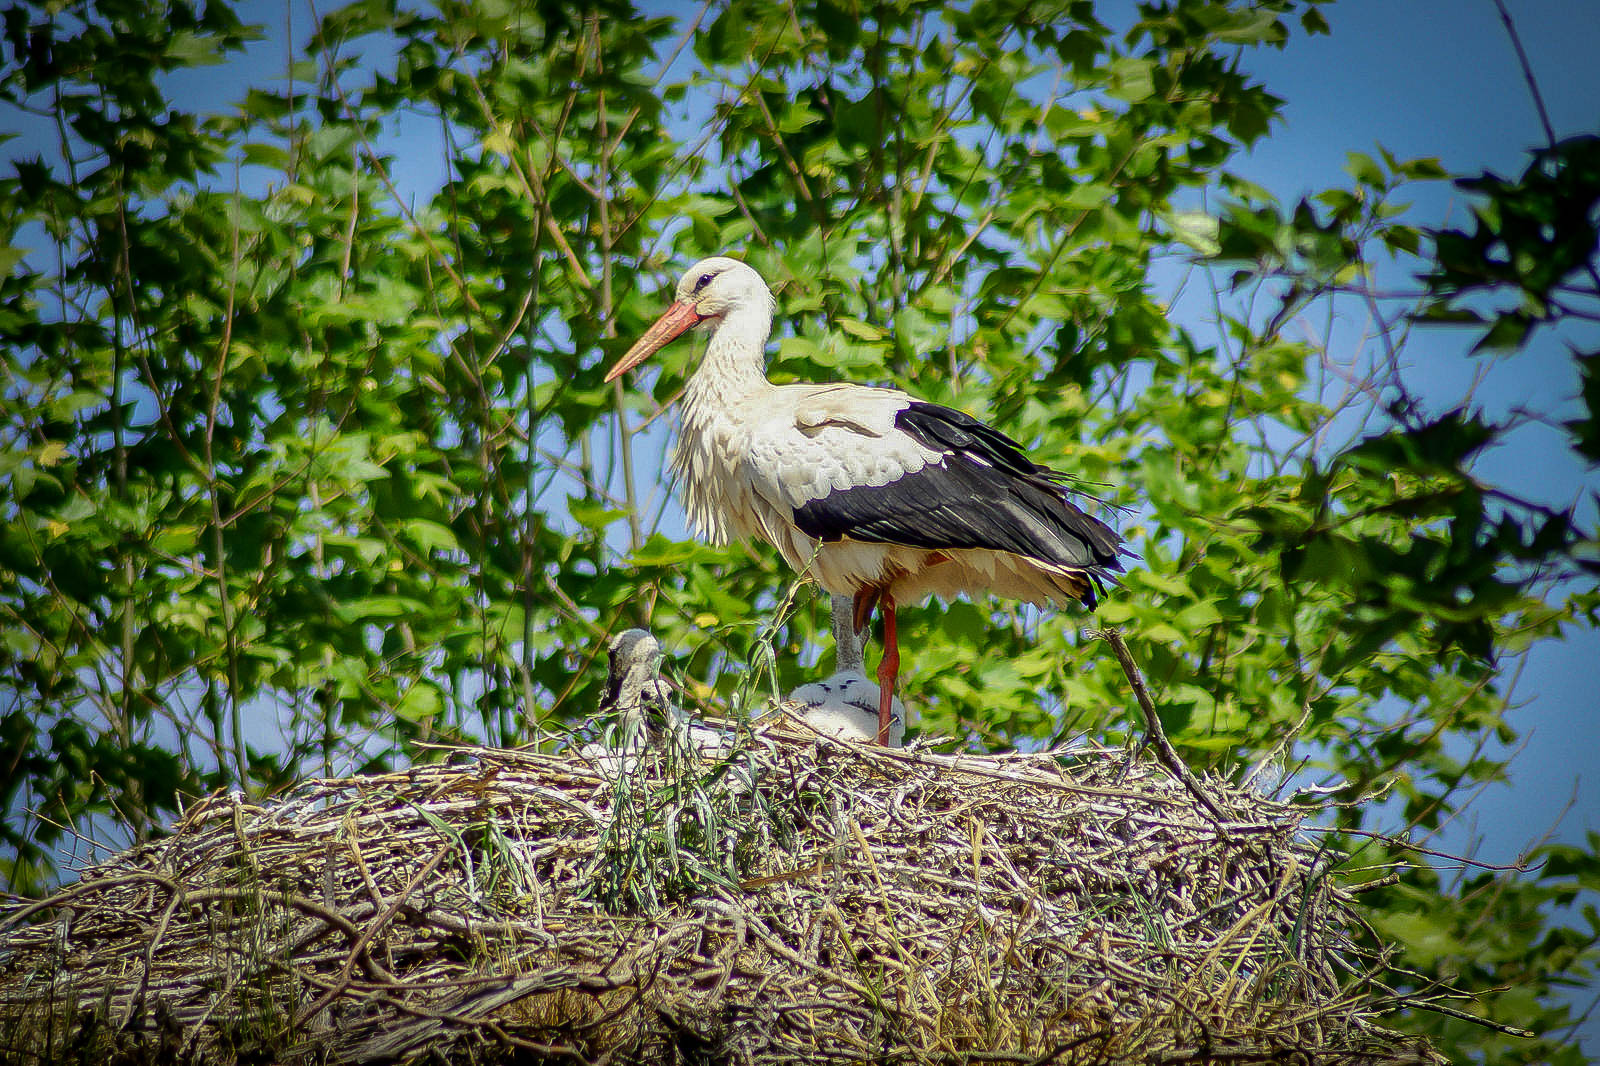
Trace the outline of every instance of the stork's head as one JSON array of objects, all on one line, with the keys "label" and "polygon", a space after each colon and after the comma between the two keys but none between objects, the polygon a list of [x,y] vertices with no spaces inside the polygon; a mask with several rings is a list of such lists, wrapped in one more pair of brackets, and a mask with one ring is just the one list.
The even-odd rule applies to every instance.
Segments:
[{"label": "stork's head", "polygon": [[654,674],[662,657],[659,642],[646,630],[631,627],[614,637],[607,648],[610,673],[613,678],[640,671]]},{"label": "stork's head", "polygon": [[758,272],[743,262],[723,256],[713,256],[695,263],[681,278],[676,289],[674,302],[609,371],[605,380],[609,382],[645,360],[672,340],[692,328],[713,329],[731,313],[743,310],[757,310],[769,320],[776,307],[771,292]]}]

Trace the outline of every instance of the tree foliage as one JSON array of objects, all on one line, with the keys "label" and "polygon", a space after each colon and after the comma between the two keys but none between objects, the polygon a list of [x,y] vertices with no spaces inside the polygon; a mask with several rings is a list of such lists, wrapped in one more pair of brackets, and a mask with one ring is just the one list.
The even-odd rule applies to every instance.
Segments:
[{"label": "tree foliage", "polygon": [[[695,358],[686,343],[664,352],[652,389],[604,386],[603,370],[651,320],[681,266],[704,253],[740,251],[772,282],[782,308],[773,377],[893,381],[992,421],[1117,506],[1140,560],[1098,618],[1122,626],[1153,682],[1168,730],[1194,761],[1235,776],[1275,750],[1346,803],[1327,816],[1395,956],[1396,1001],[1478,991],[1461,1009],[1550,1034],[1530,1042],[1420,1011],[1405,1022],[1478,1061],[1575,1061],[1556,990],[1593,972],[1600,921],[1566,915],[1600,878],[1595,846],[1546,848],[1537,870],[1450,879],[1403,847],[1343,832],[1436,830],[1505,768],[1484,746],[1515,739],[1510,666],[1530,644],[1594,620],[1594,533],[1573,512],[1518,498],[1474,475],[1474,460],[1512,428],[1465,404],[1411,396],[1394,359],[1413,322],[1477,322],[1486,358],[1516,352],[1538,325],[1593,312],[1599,158],[1592,137],[1551,145],[1520,179],[1474,178],[1475,229],[1424,230],[1400,206],[1409,186],[1448,177],[1434,161],[1352,155],[1349,181],[1288,207],[1229,171],[1236,154],[1269,133],[1282,102],[1241,71],[1240,52],[1327,30],[1315,1],[1152,2],[1115,30],[1088,0],[964,3],[725,0],[690,21],[643,17],[627,5],[353,3],[323,17],[293,68],[222,109],[185,105],[175,78],[234,56],[260,37],[224,4],[99,2],[8,7],[0,94],[49,136],[0,178],[5,386],[0,396],[0,735],[4,735],[7,879],[16,891],[39,888],[72,827],[149,834],[188,796],[428,756],[409,742],[433,737],[553,743],[594,706],[604,632],[648,622],[694,697],[740,705],[811,672],[828,611],[763,549],[693,544],[659,470],[665,406]],[[904,612],[904,685],[927,730],[997,747],[1128,730],[1132,707],[1119,669],[1075,620],[999,603],[960,603]],[[1427,292],[1386,316],[1373,344],[1349,352],[1304,324],[1344,300],[1372,305],[1381,271],[1423,275]],[[1596,461],[1597,354],[1589,351],[1573,446]],[[1163,299],[1206,292],[1209,321],[1180,326]]]}]

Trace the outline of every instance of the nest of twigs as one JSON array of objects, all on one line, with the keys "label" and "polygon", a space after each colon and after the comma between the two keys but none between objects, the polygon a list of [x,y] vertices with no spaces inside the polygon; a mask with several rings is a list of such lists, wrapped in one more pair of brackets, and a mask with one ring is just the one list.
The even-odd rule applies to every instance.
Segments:
[{"label": "nest of twigs", "polygon": [[1107,750],[983,757],[843,744],[806,735],[792,725],[748,733],[733,752],[709,757],[671,750],[597,760],[516,750],[455,749],[440,763],[385,775],[310,781],[271,803],[216,797],[191,810],[169,838],[117,855],[50,900],[9,908],[0,947],[0,1057],[26,1050],[44,1062],[342,1063],[566,1060],[617,1063],[1067,1063],[1296,1061],[1361,1063],[1415,1061],[1425,1053],[1371,1023],[1374,1007],[1350,960],[1358,924],[1291,808],[1208,783],[1220,821],[1160,766]]}]

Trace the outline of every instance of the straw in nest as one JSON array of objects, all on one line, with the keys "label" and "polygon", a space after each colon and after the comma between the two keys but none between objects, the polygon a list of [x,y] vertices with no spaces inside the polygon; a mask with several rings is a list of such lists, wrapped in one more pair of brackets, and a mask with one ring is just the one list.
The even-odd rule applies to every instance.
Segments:
[{"label": "straw in nest", "polygon": [[619,1063],[1075,1063],[1303,1061],[1362,1063],[1426,1061],[1428,1053],[1377,1026],[1353,948],[1360,927],[1292,810],[1252,794],[1206,784],[1219,819],[1163,768],[1103,749],[981,757],[838,743],[780,724],[747,734],[715,759],[676,747],[601,763],[532,751],[463,749],[407,772],[307,782],[276,803],[217,797],[192,809],[167,839],[116,855],[49,900],[8,908],[0,954],[0,1048],[17,1061],[249,1063],[489,1062],[507,1058]]}]

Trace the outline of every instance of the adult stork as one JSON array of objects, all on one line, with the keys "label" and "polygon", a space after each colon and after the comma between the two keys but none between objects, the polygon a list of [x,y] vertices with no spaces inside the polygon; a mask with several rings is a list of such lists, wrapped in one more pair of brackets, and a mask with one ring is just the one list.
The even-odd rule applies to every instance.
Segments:
[{"label": "adult stork", "polygon": [[1120,570],[1121,537],[1075,504],[1065,486],[1071,477],[1031,461],[1013,439],[962,412],[916,399],[901,390],[844,383],[775,385],[766,378],[764,351],[777,305],[760,273],[738,260],[718,256],[697,262],[681,278],[672,304],[606,374],[609,382],[692,328],[710,332],[705,354],[684,388],[679,436],[672,457],[689,517],[699,532],[717,544],[756,537],[774,545],[787,562],[832,594],[853,596],[853,625],[863,631],[875,607],[884,615],[884,647],[879,666],[879,744],[888,740],[899,660],[896,626],[897,603],[986,592],[1043,606],[1078,602],[1092,609],[1109,573]]}]

